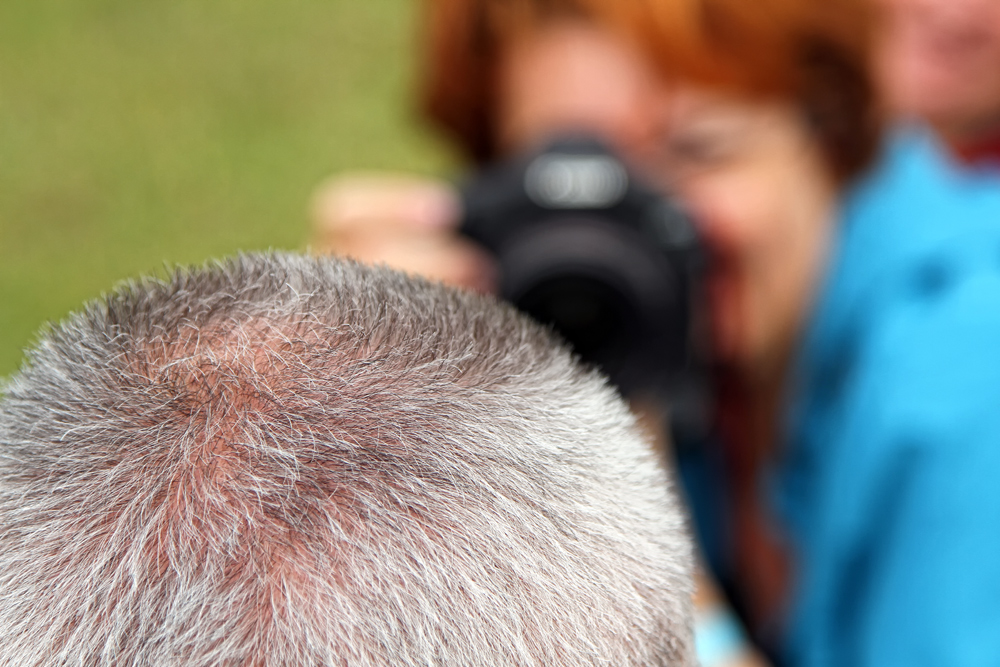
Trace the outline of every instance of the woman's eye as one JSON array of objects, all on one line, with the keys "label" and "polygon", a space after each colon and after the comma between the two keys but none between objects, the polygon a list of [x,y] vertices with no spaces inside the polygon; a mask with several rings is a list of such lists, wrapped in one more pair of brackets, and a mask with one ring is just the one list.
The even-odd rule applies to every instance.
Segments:
[{"label": "woman's eye", "polygon": [[669,159],[680,168],[701,168],[715,166],[727,160],[735,155],[737,148],[737,141],[726,133],[695,133],[673,137],[668,144]]},{"label": "woman's eye", "polygon": [[696,165],[706,163],[710,163],[719,157],[722,151],[715,143],[701,138],[683,138],[671,142],[669,149],[671,157],[678,163]]}]

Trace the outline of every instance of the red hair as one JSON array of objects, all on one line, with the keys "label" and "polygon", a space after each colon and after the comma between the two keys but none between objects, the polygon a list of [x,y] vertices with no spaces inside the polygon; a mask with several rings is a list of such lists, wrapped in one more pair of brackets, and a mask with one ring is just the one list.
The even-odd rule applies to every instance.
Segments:
[{"label": "red hair", "polygon": [[639,47],[665,76],[730,90],[738,94],[791,100],[802,107],[816,131],[833,175],[845,180],[867,164],[877,144],[879,125],[869,63],[873,24],[868,0],[426,0],[425,66],[422,93],[424,112],[453,136],[471,159],[480,162],[496,157],[496,84],[498,63],[507,45],[554,20],[571,16],[616,30]]},{"label": "red hair", "polygon": [[499,62],[505,49],[511,42],[521,39],[554,20],[587,15],[583,2],[576,0],[426,0],[426,17],[424,41],[425,55],[421,100],[424,113],[450,134],[473,161],[484,162],[497,157],[495,116]]},{"label": "red hair", "polygon": [[803,108],[822,145],[833,175],[844,180],[863,168],[873,156],[881,129],[870,65],[875,25],[870,0],[586,0],[592,18],[622,31],[645,52],[664,75],[730,90],[736,94],[790,100]]}]

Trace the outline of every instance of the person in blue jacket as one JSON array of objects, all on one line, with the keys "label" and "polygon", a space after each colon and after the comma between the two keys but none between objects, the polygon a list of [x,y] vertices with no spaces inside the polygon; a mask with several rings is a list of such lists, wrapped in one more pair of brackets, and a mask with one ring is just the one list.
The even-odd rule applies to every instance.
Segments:
[{"label": "person in blue jacket", "polygon": [[1000,664],[1000,172],[956,168],[929,135],[909,128],[892,138],[880,168],[854,193],[845,206],[832,259],[795,375],[790,433],[782,465],[774,473],[776,500],[790,530],[798,569],[787,644],[788,663],[795,666],[942,665],[965,667]]}]

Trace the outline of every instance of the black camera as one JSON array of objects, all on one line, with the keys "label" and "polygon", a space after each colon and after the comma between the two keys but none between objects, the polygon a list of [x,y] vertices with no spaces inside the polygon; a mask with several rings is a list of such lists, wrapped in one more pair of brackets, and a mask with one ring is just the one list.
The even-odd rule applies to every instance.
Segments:
[{"label": "black camera", "polygon": [[707,409],[706,361],[702,288],[705,254],[693,223],[676,204],[636,178],[616,155],[599,141],[587,138],[565,138],[553,142],[538,151],[485,169],[461,187],[464,208],[463,233],[489,250],[499,262],[501,295],[538,320],[553,326],[586,362],[598,365],[626,395],[665,400],[675,430],[701,430],[705,425]]}]

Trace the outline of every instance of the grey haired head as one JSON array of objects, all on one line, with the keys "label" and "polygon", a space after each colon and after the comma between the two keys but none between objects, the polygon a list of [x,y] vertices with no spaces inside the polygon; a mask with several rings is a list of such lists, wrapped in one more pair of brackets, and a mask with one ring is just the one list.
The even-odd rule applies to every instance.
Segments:
[{"label": "grey haired head", "polygon": [[25,666],[449,666],[690,665],[691,661],[689,544],[667,480],[622,402],[597,374],[581,368],[547,331],[493,300],[346,261],[261,253],[125,285],[44,334],[0,395],[0,664]]}]

